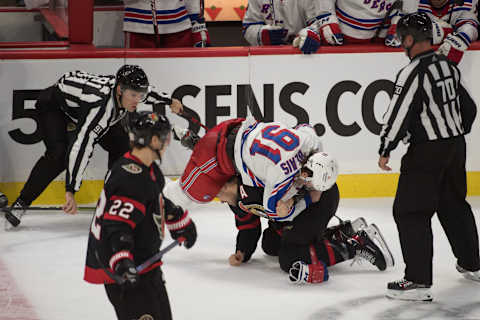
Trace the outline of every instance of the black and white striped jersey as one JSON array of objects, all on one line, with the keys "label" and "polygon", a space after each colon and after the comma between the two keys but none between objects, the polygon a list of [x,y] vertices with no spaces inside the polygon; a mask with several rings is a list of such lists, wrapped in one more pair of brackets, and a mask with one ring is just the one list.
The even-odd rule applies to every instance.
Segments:
[{"label": "black and white striped jersey", "polygon": [[76,124],[77,130],[77,134],[75,140],[71,143],[67,152],[67,161],[66,190],[73,192],[78,191],[80,187],[83,174],[92,155],[94,146],[98,141],[108,130],[112,126],[123,118],[126,113],[125,109],[118,107],[115,96],[112,92],[115,86],[116,79],[114,75],[97,75],[88,73],[81,71],[75,71],[64,74],[58,81],[56,85],[62,96],[60,109]]},{"label": "black and white striped jersey", "polygon": [[401,139],[405,143],[419,144],[423,142],[454,137],[465,134],[469,132],[476,114],[476,105],[462,84],[460,71],[454,64],[446,60],[444,56],[438,55],[433,51],[428,51],[417,56],[397,74],[393,96],[388,109],[383,118],[384,122],[380,135],[381,143],[379,151],[380,156],[388,157],[391,151],[396,148]]}]

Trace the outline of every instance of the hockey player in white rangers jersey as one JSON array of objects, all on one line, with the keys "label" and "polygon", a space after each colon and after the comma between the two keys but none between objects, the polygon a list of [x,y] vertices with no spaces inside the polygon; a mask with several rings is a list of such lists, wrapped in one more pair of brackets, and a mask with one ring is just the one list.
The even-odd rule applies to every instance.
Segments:
[{"label": "hockey player in white rangers jersey", "polygon": [[475,13],[475,7],[478,1],[476,0],[420,0],[418,7],[418,11],[428,13],[432,21],[433,33],[433,45],[440,45],[437,52],[446,56],[451,61],[458,64],[471,43],[478,39],[478,29],[479,23]]},{"label": "hockey player in white rangers jersey", "polygon": [[210,45],[210,39],[203,15],[203,0],[124,0],[125,7],[124,18],[124,25],[126,48],[184,47],[205,47]]},{"label": "hockey player in white rangers jersey", "polygon": [[99,75],[78,71],[66,73],[52,86],[41,92],[35,105],[43,141],[46,147],[46,152],[36,163],[19,196],[10,208],[3,208],[6,219],[5,229],[18,226],[26,209],[62,171],[66,170],[66,187],[64,212],[70,214],[76,213],[77,207],[74,195],[80,188],[84,172],[93,153],[95,144],[100,144],[109,154],[109,167],[130,148],[129,139],[123,121],[129,112],[135,112],[138,103],[142,101],[153,104],[158,103],[171,104],[172,111],[179,112],[183,109],[180,102],[158,94],[149,90],[149,81],[144,71],[137,65],[123,65],[115,75]]},{"label": "hockey player in white rangers jersey", "polygon": [[[299,178],[300,170],[307,161],[309,157],[318,152],[322,151],[322,143],[312,127],[308,125],[300,125],[293,129],[277,122],[267,123],[247,121],[241,124],[235,143],[234,154],[235,164],[243,183],[248,186],[264,187],[263,207],[268,218],[278,221],[290,221],[298,215],[307,205],[303,199],[298,203],[293,203],[292,198],[304,184],[305,180]],[[338,172],[336,161],[332,161],[329,170],[329,176],[336,176]],[[311,188],[320,191],[324,191],[332,187],[335,180],[330,184]]]},{"label": "hockey player in white rangers jersey", "polygon": [[253,46],[292,44],[306,54],[316,52],[320,46],[321,41],[316,26],[312,25],[317,19],[320,13],[320,2],[325,0],[298,0],[294,1],[282,0],[249,0],[248,7],[243,20],[243,33],[246,40]]},{"label": "hockey player in white rangers jersey", "polygon": [[343,44],[343,39],[347,43],[367,43],[371,41],[384,41],[385,45],[395,47],[401,46],[395,35],[396,31],[396,24],[402,12],[412,12],[416,10],[416,4],[417,0],[402,1],[396,0],[322,0],[321,15],[318,24],[319,29],[323,39],[331,45],[339,45]]},{"label": "hockey player in white rangers jersey", "polygon": [[[182,207],[189,208],[196,203],[207,203],[213,200],[224,185],[235,175],[241,175],[242,184],[249,186],[259,186],[264,188],[263,206],[267,217],[277,221],[289,221],[296,217],[307,206],[305,198],[295,203],[292,199],[302,187],[310,182],[310,177],[300,175],[300,170],[305,164],[310,156],[322,150],[322,146],[319,138],[312,127],[307,124],[300,125],[293,129],[276,122],[267,123],[257,122],[252,119],[239,119],[225,121],[207,131],[206,135],[201,138],[195,146],[181,178],[174,182],[166,185],[165,195],[173,201]],[[337,174],[336,162],[332,161],[326,170],[329,174],[317,180],[326,179]],[[319,199],[321,192],[333,187],[330,184],[311,186]],[[319,200],[312,196],[310,202]],[[315,179],[315,172],[311,173]]]}]

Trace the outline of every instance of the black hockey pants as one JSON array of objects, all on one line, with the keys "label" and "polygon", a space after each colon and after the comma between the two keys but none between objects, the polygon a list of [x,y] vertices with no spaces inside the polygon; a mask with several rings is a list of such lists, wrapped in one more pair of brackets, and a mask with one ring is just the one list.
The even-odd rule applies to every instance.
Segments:
[{"label": "black hockey pants", "polygon": [[172,320],[172,315],[168,296],[160,267],[141,276],[137,285],[133,288],[128,288],[113,284],[105,285],[107,295],[115,310],[118,320],[135,320],[139,319],[152,320]]},{"label": "black hockey pants", "polygon": [[[270,227],[264,231],[262,241],[262,247],[267,254],[271,254],[275,251],[273,247],[275,243],[279,243],[278,252],[280,266],[284,271],[288,272],[293,262],[300,260],[310,263],[310,245],[320,242],[323,248],[323,235],[331,218],[335,215],[339,202],[339,191],[336,183],[332,188],[322,193],[320,200],[306,208],[299,216],[295,218],[291,224],[283,228],[281,237]],[[328,259],[322,259],[323,254],[317,257],[328,264]],[[274,237],[278,237],[276,242]]]},{"label": "black hockey pants", "polygon": [[[470,206],[465,198],[467,189],[465,164],[466,158],[466,147],[465,140],[462,136],[443,140],[433,141],[416,145],[411,145],[402,159],[400,176],[396,195],[393,207],[393,214],[398,230],[404,261],[406,265],[405,278],[416,283],[431,285],[432,279],[433,239],[431,225],[431,217],[436,212],[459,265],[468,270],[474,271],[480,269],[478,235],[474,217]],[[451,271],[456,272],[453,265]]]},{"label": "black hockey pants", "polygon": [[[60,97],[57,88],[53,86],[48,88],[41,92],[35,106],[37,110],[39,127],[46,150],[45,154],[37,161],[32,170],[26,183],[21,192],[20,197],[26,205],[30,205],[60,173],[66,169],[66,162],[68,146],[75,139],[76,129],[74,123],[59,109]],[[129,150],[129,139],[127,134],[119,122],[117,123],[100,139],[99,144],[109,153],[108,166],[110,168],[116,160]]]}]

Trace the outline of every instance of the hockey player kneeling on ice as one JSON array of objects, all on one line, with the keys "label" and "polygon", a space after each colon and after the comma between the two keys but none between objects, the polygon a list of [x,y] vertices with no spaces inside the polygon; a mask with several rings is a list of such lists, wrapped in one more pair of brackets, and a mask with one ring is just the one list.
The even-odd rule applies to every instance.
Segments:
[{"label": "hockey player kneeling on ice", "polygon": [[[352,222],[344,222],[334,227],[327,228],[328,223],[338,210],[339,194],[336,179],[338,172],[336,160],[324,152],[318,152],[309,157],[296,178],[294,183],[299,193],[289,201],[278,201],[276,218],[270,217],[262,204],[264,189],[241,184],[238,176],[231,179],[221,190],[217,197],[222,201],[228,203],[235,216],[236,225],[238,230],[235,253],[230,256],[229,263],[234,266],[247,262],[254,252],[261,234],[260,217],[269,218],[269,227],[263,231],[262,248],[267,255],[278,256],[281,269],[288,273],[291,281],[297,283],[318,283],[328,280],[328,267],[347,260],[362,258],[368,261],[382,271],[394,264],[393,257],[378,228],[373,224],[368,226],[363,218],[359,218]],[[300,214],[287,216],[291,206],[296,206],[296,210],[300,210]]]},{"label": "hockey player kneeling on ice", "polygon": [[166,180],[154,160],[160,160],[170,142],[171,137],[170,124],[166,118],[151,112],[139,112],[130,121],[130,138],[134,149],[127,153],[115,163],[105,180],[105,185],[97,205],[96,214],[92,222],[89,236],[86,265],[84,277],[85,281],[96,284],[104,284],[108,298],[114,307],[118,318],[122,320],[143,319],[172,319],[171,311],[161,269],[162,261],[158,260],[146,267],[136,267],[158,253],[164,237],[164,226],[166,225],[173,239],[184,239],[184,244],[187,249],[193,246],[197,237],[195,225],[186,211],[163,196],[162,191]]}]

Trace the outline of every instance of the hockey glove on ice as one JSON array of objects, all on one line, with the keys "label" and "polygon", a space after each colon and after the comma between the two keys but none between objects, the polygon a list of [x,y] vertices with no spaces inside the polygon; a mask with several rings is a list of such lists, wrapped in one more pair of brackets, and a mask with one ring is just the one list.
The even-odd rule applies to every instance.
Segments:
[{"label": "hockey glove on ice", "polygon": [[185,238],[184,245],[188,250],[195,244],[197,236],[195,224],[190,218],[188,214],[188,210],[184,211],[180,206],[174,206],[173,209],[169,209],[170,205],[167,202],[172,202],[166,198],[166,218],[167,216],[166,223],[167,227],[170,232],[172,238],[174,239]]},{"label": "hockey glove on ice", "polygon": [[136,267],[134,261],[128,258],[126,258],[119,261],[115,264],[114,269],[115,273],[121,277],[124,282],[123,284],[127,286],[128,287],[133,287],[137,284],[139,279],[139,275],[136,270]]},{"label": "hockey glove on ice", "polygon": [[265,25],[259,31],[258,37],[258,41],[260,45],[280,45],[285,44],[284,38],[285,38],[288,32],[288,31],[281,26],[277,26]]},{"label": "hockey glove on ice", "polygon": [[307,264],[302,261],[298,261],[293,263],[290,269],[289,273],[289,277],[290,281],[296,284],[315,283],[320,283],[328,280],[329,276],[327,267],[324,262],[320,261],[316,264]]},{"label": "hockey glove on ice", "polygon": [[309,54],[317,52],[321,44],[321,40],[319,34],[309,27],[308,27],[301,30],[293,41],[293,47],[297,47],[305,54]]},{"label": "hockey glove on ice", "polygon": [[470,44],[470,41],[468,37],[465,33],[461,32],[458,33],[454,32],[455,33],[448,34],[443,42],[443,44],[437,49],[437,53],[445,56],[449,60],[454,63],[458,64],[462,58],[464,53],[468,48]]},{"label": "hockey glove on ice", "polygon": [[203,19],[200,19],[192,21],[192,30],[193,46],[196,47],[202,47],[202,48],[211,46],[209,35],[206,25],[205,20]]}]

